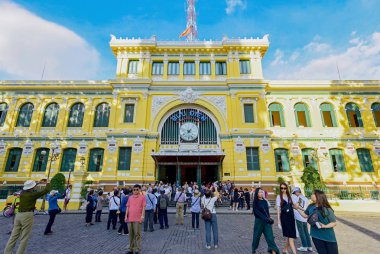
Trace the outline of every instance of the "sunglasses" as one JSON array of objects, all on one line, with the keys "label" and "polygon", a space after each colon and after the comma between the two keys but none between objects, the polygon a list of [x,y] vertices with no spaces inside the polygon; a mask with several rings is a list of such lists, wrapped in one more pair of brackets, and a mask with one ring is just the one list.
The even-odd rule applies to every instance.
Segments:
[{"label": "sunglasses", "polygon": [[285,188],[281,187],[281,190],[286,190],[288,188]]},{"label": "sunglasses", "polygon": [[139,189],[133,189],[133,191],[139,191]]}]

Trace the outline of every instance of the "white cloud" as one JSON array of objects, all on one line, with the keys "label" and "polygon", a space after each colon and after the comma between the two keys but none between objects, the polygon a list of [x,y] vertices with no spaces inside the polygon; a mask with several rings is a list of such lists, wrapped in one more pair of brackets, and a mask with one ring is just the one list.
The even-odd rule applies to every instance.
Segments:
[{"label": "white cloud", "polygon": [[[273,76],[267,78],[288,79],[339,79],[337,68],[338,66],[342,79],[359,79],[363,80],[370,79],[380,79],[380,32],[374,32],[369,38],[365,39],[357,37],[350,40],[347,47],[343,50],[335,48],[332,45],[324,43],[311,42],[301,49],[298,49],[291,53],[289,58],[286,58],[284,54],[279,54],[280,50],[276,50],[275,54],[275,58],[270,65],[270,71]],[[292,57],[296,52],[300,56],[296,58]]]},{"label": "white cloud", "polygon": [[5,73],[5,77],[13,79],[40,79],[44,65],[46,65],[44,79],[93,79],[99,68],[99,53],[82,38],[69,29],[41,18],[18,5],[12,3],[8,1],[1,1],[0,6],[0,73]]},{"label": "white cloud", "polygon": [[227,14],[229,15],[233,13],[236,9],[237,8],[245,9],[247,4],[246,1],[247,0],[226,0],[227,8],[225,9]]}]

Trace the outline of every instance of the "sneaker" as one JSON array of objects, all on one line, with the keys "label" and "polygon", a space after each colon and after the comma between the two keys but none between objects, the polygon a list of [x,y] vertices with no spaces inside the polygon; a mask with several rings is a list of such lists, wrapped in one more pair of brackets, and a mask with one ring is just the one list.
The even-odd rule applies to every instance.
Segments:
[{"label": "sneaker", "polygon": [[217,249],[218,247],[218,245],[215,245],[214,248]]},{"label": "sneaker", "polygon": [[128,236],[130,234],[126,233],[122,233],[123,236]]},{"label": "sneaker", "polygon": [[308,247],[307,250],[311,252],[313,252],[313,248],[312,247]]},{"label": "sneaker", "polygon": [[303,252],[307,252],[308,250],[308,248],[304,247],[301,247],[297,248],[297,250]]},{"label": "sneaker", "polygon": [[118,235],[122,235],[122,233],[120,232],[118,232]]},{"label": "sneaker", "polygon": [[211,249],[211,246],[210,245],[206,245],[206,249]]}]

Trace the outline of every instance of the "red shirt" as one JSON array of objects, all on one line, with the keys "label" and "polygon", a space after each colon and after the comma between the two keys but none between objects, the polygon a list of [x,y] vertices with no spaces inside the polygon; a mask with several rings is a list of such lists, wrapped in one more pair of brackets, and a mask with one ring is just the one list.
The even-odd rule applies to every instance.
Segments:
[{"label": "red shirt", "polygon": [[127,221],[130,222],[139,222],[141,221],[142,211],[143,209],[146,205],[146,200],[144,195],[140,194],[138,195],[131,195],[128,200],[127,204],[128,214]]}]

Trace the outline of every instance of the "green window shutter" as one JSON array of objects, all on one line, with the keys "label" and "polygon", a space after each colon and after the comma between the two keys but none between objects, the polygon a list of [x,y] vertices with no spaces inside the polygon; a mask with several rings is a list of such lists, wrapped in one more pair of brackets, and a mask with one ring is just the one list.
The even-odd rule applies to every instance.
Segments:
[{"label": "green window shutter", "polygon": [[374,120],[375,124],[376,127],[380,127],[380,103],[373,103],[371,107]]},{"label": "green window shutter", "polygon": [[245,123],[254,123],[253,106],[253,104],[244,104],[244,113]]},{"label": "green window shutter", "polygon": [[257,147],[248,147],[250,148],[246,148],[247,169],[248,170],[253,170],[260,171],[260,170],[259,151]]},{"label": "green window shutter", "polygon": [[[336,166],[337,173],[338,172],[344,172],[346,171],[344,158],[343,153],[341,149],[331,149],[329,150],[331,165],[334,172]],[[332,158],[335,158],[335,161],[336,165],[334,165],[334,159]]]},{"label": "green window shutter", "polygon": [[277,172],[280,172],[280,167],[279,163],[283,164],[282,165],[282,171],[285,172],[289,172],[290,170],[289,161],[288,150],[286,149],[275,149],[275,156],[276,168]]},{"label": "green window shutter", "polygon": [[359,161],[360,167],[362,172],[374,172],[372,161],[371,157],[370,152],[368,149],[364,149],[360,148],[362,149],[357,149],[357,154]]},{"label": "green window shutter", "polygon": [[0,106],[0,127],[2,127],[4,125],[8,110],[8,105],[5,103],[1,103]]},{"label": "green window shutter", "polygon": [[20,148],[13,148],[9,150],[9,152],[8,157],[5,169],[5,172],[17,172],[18,170],[21,157],[22,153],[22,149]]},{"label": "green window shutter", "polygon": [[304,112],[307,126],[304,127],[311,127],[310,116],[308,108],[304,103],[297,103],[294,107],[296,123],[297,127],[301,126],[300,125],[298,117],[298,112]]},{"label": "green window shutter", "polygon": [[30,125],[33,113],[34,106],[30,103],[26,103],[20,108],[16,125],[16,127],[29,127]]},{"label": "green window shutter", "polygon": [[[49,155],[50,149],[46,148],[40,148],[36,150],[33,167],[33,172],[44,172],[46,171]],[[42,151],[45,151],[46,153],[43,157],[42,155]]]},{"label": "green window shutter", "polygon": [[42,127],[56,127],[57,122],[58,118],[59,110],[59,105],[55,103],[50,103],[46,108],[44,112],[43,122],[42,123]]},{"label": "green window shutter", "polygon": [[134,117],[134,109],[135,105],[133,104],[127,104],[125,105],[125,109],[124,122],[127,123],[133,123]]},{"label": "green window shutter", "polygon": [[68,123],[68,127],[82,127],[83,123],[84,113],[85,106],[81,103],[76,103],[71,107],[70,112]]},{"label": "green window shutter", "polygon": [[307,126],[305,127],[311,127],[311,124],[310,113],[308,109],[306,109],[305,111]]},{"label": "green window shutter", "polygon": [[120,147],[119,149],[119,153],[118,170],[121,171],[130,170],[131,160],[132,148],[130,147]]},{"label": "green window shutter", "polygon": [[272,114],[274,113],[272,112],[279,112],[280,118],[280,125],[281,127],[285,127],[285,121],[284,116],[283,109],[281,105],[277,103],[273,103],[269,106],[269,110],[270,122],[272,128],[274,126]]},{"label": "green window shutter", "polygon": [[106,103],[100,103],[96,108],[94,122],[94,127],[108,127],[109,122],[110,108],[108,104]]},{"label": "green window shutter", "polygon": [[90,160],[88,166],[88,171],[91,172],[101,172],[102,170],[104,154],[104,149],[99,148],[95,148],[90,150]]},{"label": "green window shutter", "polygon": [[357,116],[359,125],[359,127],[363,127],[364,126],[363,123],[360,110],[359,109],[358,107],[356,112]]},{"label": "green window shutter", "polygon": [[74,170],[76,157],[77,149],[73,148],[68,148],[63,151],[61,167],[60,171],[63,172],[68,172],[71,168],[72,172]]}]

